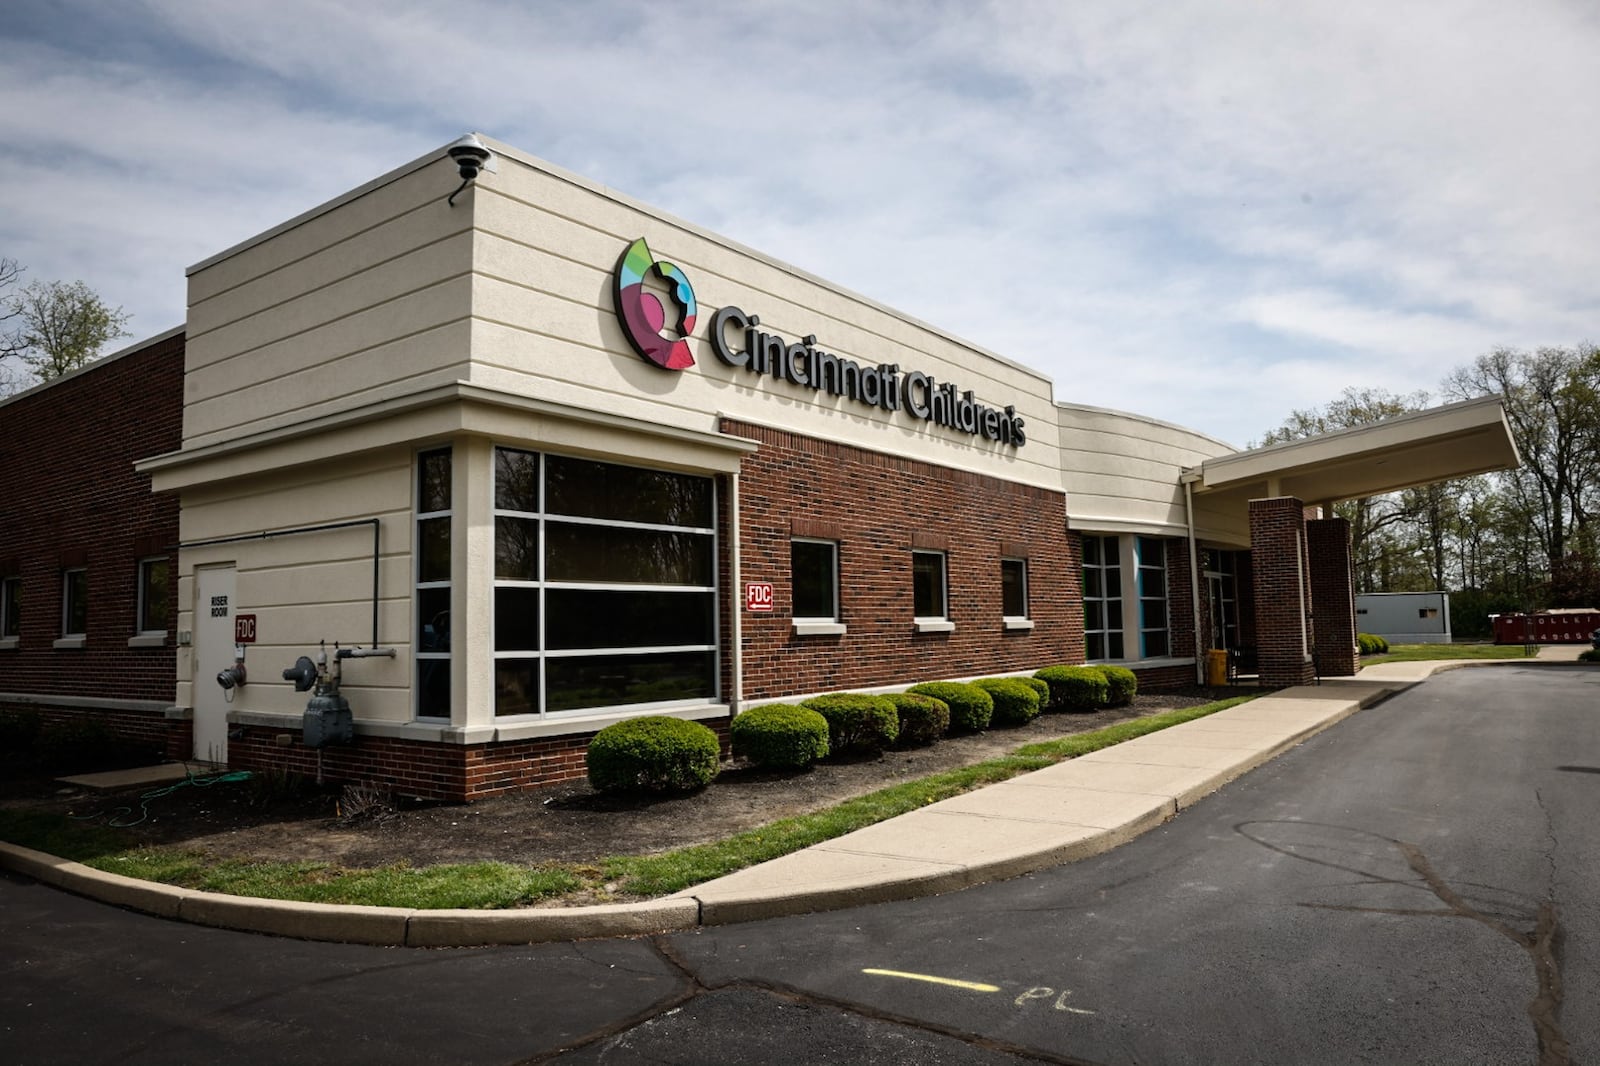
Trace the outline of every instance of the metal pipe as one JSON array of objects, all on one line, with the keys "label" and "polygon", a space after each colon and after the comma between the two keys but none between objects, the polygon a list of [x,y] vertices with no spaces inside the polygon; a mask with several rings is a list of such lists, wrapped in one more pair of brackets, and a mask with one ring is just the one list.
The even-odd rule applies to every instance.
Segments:
[{"label": "metal pipe", "polygon": [[315,533],[371,525],[373,534],[372,561],[372,605],[371,612],[372,630],[371,645],[376,646],[378,642],[379,617],[380,518],[363,519],[290,528],[184,542],[168,546],[168,551],[211,546],[272,538],[280,536]]}]

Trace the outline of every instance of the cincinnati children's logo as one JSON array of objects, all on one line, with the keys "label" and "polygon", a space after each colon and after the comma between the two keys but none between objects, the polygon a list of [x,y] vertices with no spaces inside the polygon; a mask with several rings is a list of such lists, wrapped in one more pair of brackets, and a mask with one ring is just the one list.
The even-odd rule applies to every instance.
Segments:
[{"label": "cincinnati children's logo", "polygon": [[[644,239],[640,238],[631,244],[620,259],[615,275],[615,302],[625,335],[633,348],[646,360],[665,369],[681,370],[695,364],[687,339],[696,321],[697,305],[693,288],[686,275],[675,265],[655,260]],[[656,293],[645,286],[652,272],[665,284],[672,307],[670,314]]]}]

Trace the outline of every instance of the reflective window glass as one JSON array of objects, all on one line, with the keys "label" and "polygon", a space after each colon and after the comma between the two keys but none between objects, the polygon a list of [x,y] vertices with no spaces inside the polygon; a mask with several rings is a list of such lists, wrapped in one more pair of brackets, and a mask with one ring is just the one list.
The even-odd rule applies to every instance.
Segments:
[{"label": "reflective window glass", "polygon": [[419,454],[418,461],[418,513],[425,513],[451,510],[451,498],[452,466],[450,448]]},{"label": "reflective window glass", "polygon": [[711,698],[715,693],[715,652],[671,652],[658,654],[556,657],[546,659],[548,711],[557,711],[678,700]]},{"label": "reflective window glass", "polygon": [[713,538],[708,534],[670,532],[547,521],[546,526],[546,581],[710,586],[714,580]]},{"label": "reflective window glass", "polygon": [[497,516],[495,520],[496,536],[495,546],[496,562],[495,579],[533,581],[539,578],[539,523],[537,519]]},{"label": "reflective window glass", "polygon": [[539,651],[539,613],[540,589],[514,586],[503,586],[495,589],[495,635],[494,646],[496,651]]},{"label": "reflective window glass", "polygon": [[495,664],[495,712],[497,716],[531,714],[539,712],[539,660],[535,658],[522,659],[496,659]]},{"label": "reflective window glass", "polygon": [[496,509],[535,512],[539,511],[539,454],[503,448],[496,448],[495,505]]},{"label": "reflective window glass", "polygon": [[707,645],[715,643],[715,598],[710,592],[609,591],[551,588],[547,590],[546,647],[552,651],[591,648],[664,647],[678,645]]},{"label": "reflective window glass", "polygon": [[795,540],[791,542],[791,556],[793,601],[792,614],[794,618],[837,620],[838,616],[837,589],[837,544],[830,541]]},{"label": "reflective window glass", "polygon": [[546,509],[549,514],[651,524],[709,528],[712,524],[712,482],[709,478],[565,457],[548,456],[546,466]]},{"label": "reflective window glass", "polygon": [[451,577],[451,566],[450,517],[438,517],[418,521],[419,556],[418,582],[450,581]]}]

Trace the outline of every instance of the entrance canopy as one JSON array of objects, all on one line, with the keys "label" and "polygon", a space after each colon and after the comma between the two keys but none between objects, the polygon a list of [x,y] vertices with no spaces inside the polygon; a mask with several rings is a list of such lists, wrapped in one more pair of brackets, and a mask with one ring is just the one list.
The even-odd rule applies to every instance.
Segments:
[{"label": "entrance canopy", "polygon": [[1328,504],[1482,473],[1515,468],[1521,460],[1499,399],[1488,397],[1447,405],[1368,425],[1217,457],[1185,472],[1197,497],[1205,493],[1242,500],[1292,495],[1309,504]]}]

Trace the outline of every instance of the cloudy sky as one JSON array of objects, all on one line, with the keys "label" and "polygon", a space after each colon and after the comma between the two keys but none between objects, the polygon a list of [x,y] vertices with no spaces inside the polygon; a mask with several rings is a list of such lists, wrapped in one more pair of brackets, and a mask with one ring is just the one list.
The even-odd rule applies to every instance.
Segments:
[{"label": "cloudy sky", "polygon": [[1600,97],[1593,72],[1600,46],[1600,6],[1589,0],[1350,0],[1261,5],[1257,0],[1004,0],[1000,2],[586,2],[247,0],[6,0],[0,50],[0,254],[25,264],[28,278],[83,280],[130,313],[137,338],[183,323],[186,266],[475,129],[1051,374],[1058,398],[1153,414],[1244,445],[1298,408],[1323,404],[1347,386],[1435,390],[1444,373],[1490,349],[1600,341]]}]

